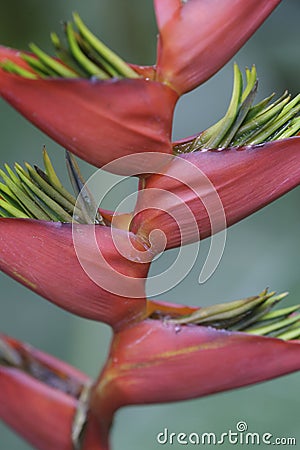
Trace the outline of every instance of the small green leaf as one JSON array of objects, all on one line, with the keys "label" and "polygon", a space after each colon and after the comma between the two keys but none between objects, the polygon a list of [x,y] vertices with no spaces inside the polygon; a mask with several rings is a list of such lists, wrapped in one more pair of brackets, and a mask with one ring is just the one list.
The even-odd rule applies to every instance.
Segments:
[{"label": "small green leaf", "polygon": [[10,217],[21,218],[29,218],[31,217],[21,210],[15,207],[11,204],[4,200],[0,198],[0,207],[6,211],[8,213]]},{"label": "small green leaf", "polygon": [[49,216],[45,214],[41,208],[26,194],[26,190],[13,182],[0,168],[0,175],[8,187],[13,193],[17,199],[20,204],[26,208],[30,214],[32,218],[43,220],[49,220]]},{"label": "small green leaf", "polygon": [[242,93],[243,85],[242,75],[240,70],[236,64],[234,64],[234,81],[233,92],[230,104],[226,114],[219,125],[215,131],[214,129],[214,134],[209,140],[206,144],[206,148],[217,148],[224,137],[229,131],[237,116],[240,105]]},{"label": "small green leaf", "polygon": [[[20,166],[16,165],[15,167],[16,171],[23,182],[33,193],[36,196],[49,208],[49,210],[53,211],[57,217],[59,217],[61,221],[66,222],[72,222],[72,216],[68,213],[48,195],[32,182],[29,177],[25,174],[23,170]],[[52,218],[53,221],[53,217]]]},{"label": "small green leaf", "polygon": [[55,52],[57,56],[65,65],[69,67],[75,72],[76,72],[77,76],[81,78],[86,78],[88,77],[88,73],[84,70],[81,67],[70,53],[68,48],[63,46],[57,34],[55,33],[51,33],[50,36],[52,43],[53,44],[55,48]]},{"label": "small green leaf", "polygon": [[29,46],[34,56],[27,53],[20,54],[24,61],[33,69],[33,73],[13,62],[8,60],[0,63],[0,67],[9,72],[23,77],[32,79],[53,77],[72,78],[85,78],[96,77],[102,79],[106,79],[114,77],[119,78],[138,78],[141,76],[116,54],[100,41],[85,25],[77,13],[74,13],[74,23],[68,22],[64,27],[64,31],[67,45],[63,45],[60,39],[56,33],[50,33],[51,40],[58,58],[51,57],[32,42]]},{"label": "small green leaf", "polygon": [[65,198],[56,190],[43,179],[28,163],[24,163],[27,169],[31,179],[36,182],[37,186],[50,198],[63,207],[64,210],[69,212],[71,215],[74,208],[74,205]]},{"label": "small green leaf", "polygon": [[79,202],[79,206],[85,219],[86,223],[94,223],[99,224],[106,225],[103,218],[98,211],[96,204],[92,195],[89,191],[85,185],[86,184],[81,174],[77,163],[74,157],[70,152],[66,151],[66,162],[69,175],[73,188],[77,196]]},{"label": "small green leaf", "polygon": [[255,296],[244,299],[226,303],[219,304],[202,308],[196,311],[188,316],[173,320],[171,321],[177,324],[182,324],[195,323],[199,325],[215,324],[221,321],[223,326],[227,327],[233,323],[240,320],[248,313],[252,313],[254,309],[265,302],[274,295],[274,292],[268,293],[264,290],[259,296]]},{"label": "small green leaf", "polygon": [[248,330],[244,330],[247,334],[262,335],[267,335],[273,333],[278,330],[282,329],[290,325],[295,324],[298,320],[299,322],[299,315],[297,315],[285,319],[283,320],[277,321],[271,324],[255,328],[252,328]]},{"label": "small green leaf", "polygon": [[0,63],[0,68],[10,73],[12,73],[28,79],[37,79],[38,77],[36,74],[29,71],[13,62],[9,60],[4,60],[4,61]]},{"label": "small green leaf", "polygon": [[261,318],[258,320],[263,321],[272,320],[284,317],[286,317],[291,314],[299,310],[300,310],[300,305],[296,305],[294,306],[288,307],[278,310],[273,311],[266,314]]},{"label": "small green leaf", "polygon": [[237,143],[242,136],[242,141],[243,145],[247,144],[251,139],[261,132],[261,130],[268,130],[269,125],[273,120],[283,109],[290,99],[290,96],[284,98],[280,103],[274,104],[272,108],[267,108],[258,115],[253,118],[242,126],[237,134],[236,133],[235,139]]},{"label": "small green leaf", "polygon": [[253,105],[254,98],[257,90],[257,75],[254,65],[251,70],[246,69],[246,86],[242,93],[243,83],[241,73],[237,65],[234,65],[234,76],[233,91],[229,107],[224,117],[215,124],[201,133],[190,141],[182,144],[176,144],[173,148],[174,155],[211,149],[225,148],[237,146],[254,145],[294,136],[298,134],[300,130],[300,94],[293,99],[286,91],[279,99],[270,104],[275,94],[271,95],[257,104]]},{"label": "small green leaf", "polygon": [[[33,167],[29,164],[25,163],[26,169],[16,163],[14,167],[15,172],[7,165],[5,165],[7,173],[0,169],[0,175],[5,183],[0,183],[0,217],[34,218],[39,220],[82,223],[94,223],[98,225],[107,225],[96,207],[95,203],[92,196],[85,186],[85,182],[80,173],[79,168],[74,158],[70,155],[68,155],[67,167],[77,196],[79,195],[79,201],[64,188],[57,176],[49,157],[44,147],[43,155],[46,173],[37,166]],[[92,216],[96,213],[96,217]]]},{"label": "small green leaf", "polygon": [[252,89],[247,96],[241,106],[234,122],[230,128],[227,134],[223,140],[220,144],[221,147],[228,147],[231,143],[236,134],[244,120],[252,104],[256,94],[258,85],[256,81]]},{"label": "small green leaf", "polygon": [[45,168],[46,173],[49,179],[49,180],[53,186],[54,187],[61,188],[63,187],[62,184],[57,176],[50,159],[45,146],[43,148],[43,160]]},{"label": "small green leaf", "polygon": [[91,76],[97,77],[101,79],[106,79],[110,76],[107,74],[89,59],[86,56],[82,51],[79,46],[76,39],[72,24],[69,21],[66,25],[66,33],[71,52],[74,58],[87,73]]},{"label": "small green leaf", "polygon": [[239,331],[243,331],[248,328],[254,325],[264,317],[273,308],[284,298],[288,295],[286,293],[278,295],[273,295],[269,298],[262,304],[252,310],[248,315],[243,318],[232,327],[229,328],[232,330]]},{"label": "small green leaf", "polygon": [[300,112],[300,105],[288,111],[283,115],[281,115],[276,118],[273,123],[265,125],[261,131],[250,138],[246,140],[245,145],[254,145],[259,144],[265,142],[277,131],[282,127],[297,114]]},{"label": "small green leaf", "polygon": [[258,84],[257,80],[257,76],[256,67],[253,65],[250,71],[247,67],[245,72],[246,74],[247,84],[245,89],[242,95],[241,100],[241,104],[244,103],[247,98],[253,90],[256,84],[257,85]]},{"label": "small green leaf", "polygon": [[294,322],[294,327],[290,327],[290,329],[289,330],[279,334],[276,337],[286,341],[295,340],[300,338],[300,318],[299,316],[299,321],[295,323]]},{"label": "small green leaf", "polygon": [[51,57],[44,52],[37,46],[33,43],[32,42],[29,46],[32,51],[46,66],[54,71],[57,75],[58,76],[66,78],[77,78],[77,74],[72,70],[68,68],[57,60]]},{"label": "small green leaf", "polygon": [[117,69],[116,69],[102,56],[85,40],[83,38],[81,35],[76,35],[77,40],[80,47],[86,56],[92,61],[100,68],[104,68],[102,69],[111,77],[119,78],[121,76]]},{"label": "small green leaf", "polygon": [[5,198],[8,198],[8,201],[16,201],[17,204],[18,202],[16,197],[8,187],[8,186],[3,183],[0,182],[0,195]]},{"label": "small green leaf", "polygon": [[36,57],[34,57],[25,53],[21,53],[21,58],[34,69],[36,73],[40,75],[41,77],[50,76],[55,76],[57,75],[55,71],[43,64],[41,60]]},{"label": "small green leaf", "polygon": [[270,96],[262,100],[262,101],[251,107],[245,119],[245,121],[246,123],[250,121],[253,117],[257,116],[264,111],[267,107],[267,106],[274,97],[276,93],[272,93]]},{"label": "small green leaf", "polygon": [[296,313],[300,310],[300,305],[288,307],[273,311],[269,311],[279,302],[287,296],[287,292],[276,296],[274,292],[269,293],[265,289],[260,295],[232,302],[205,307],[195,311],[188,316],[172,319],[168,319],[168,322],[183,325],[192,324],[243,332],[249,334],[265,336],[270,335],[284,340],[295,339],[300,336],[300,314]]},{"label": "small green leaf", "polygon": [[295,136],[300,132],[300,117],[298,117],[293,119],[280,130],[277,133],[273,138],[274,140],[278,140],[287,138]]},{"label": "small green leaf", "polygon": [[113,52],[94,35],[86,26],[81,19],[78,13],[74,13],[73,16],[74,21],[80,33],[83,37],[91,46],[94,49],[106,60],[110,63],[110,65],[116,69],[120,75],[129,78],[138,78],[139,76],[132,68],[117,55]]}]

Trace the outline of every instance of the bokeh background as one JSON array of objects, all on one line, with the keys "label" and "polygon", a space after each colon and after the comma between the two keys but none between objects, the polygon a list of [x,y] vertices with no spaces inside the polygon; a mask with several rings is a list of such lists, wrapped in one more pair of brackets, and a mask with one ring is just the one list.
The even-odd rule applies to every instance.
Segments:
[{"label": "bokeh background", "polygon": [[[208,248],[208,242],[203,243],[199,260],[189,275],[174,289],[164,295],[165,300],[203,305],[240,298],[257,293],[267,286],[279,292],[290,290],[289,303],[300,302],[300,283],[299,279],[300,245],[299,233],[300,213],[299,205],[300,193],[299,188],[228,231],[226,247],[221,263],[212,277],[203,286],[198,284],[200,269]],[[156,442],[156,435],[166,427],[172,432],[209,432],[222,433],[234,428],[237,422],[242,419],[248,423],[249,431],[270,432],[275,436],[294,437],[300,442],[299,416],[299,373],[269,382],[201,399],[173,404],[126,408],[117,414],[113,435],[113,448],[121,450],[137,449],[152,450],[160,447]],[[43,2],[36,0],[1,0],[0,29],[0,42],[8,46],[25,49],[31,40],[50,51],[49,31],[59,31],[61,21],[70,18],[72,11],[78,11],[94,32],[129,61],[144,64],[153,63],[155,58],[156,28],[151,0],[84,0],[74,0]],[[60,310],[4,275],[0,274],[0,330],[65,360],[95,377],[103,363],[109,346],[110,332],[107,326],[78,318]],[[234,58],[242,68],[256,63],[260,80],[259,98],[276,91],[279,95],[287,88],[295,95],[299,90],[300,59],[299,54],[300,33],[299,29],[300,9],[299,0],[285,0],[255,35]],[[218,119],[227,107],[232,85],[232,60],[217,75],[180,101],[176,112],[174,138],[184,137],[202,130]],[[63,150],[1,101],[0,106],[0,142],[1,164],[27,161],[40,164],[42,145],[46,144],[61,176],[65,174]],[[31,448],[0,423],[0,450],[27,450]],[[173,257],[172,252],[160,259],[153,270],[158,271]],[[83,170],[86,176],[93,173],[93,168],[85,164]],[[129,192],[133,187],[133,183],[125,185]],[[164,448],[182,448],[174,444]],[[224,444],[222,448],[231,448],[230,444]]]}]

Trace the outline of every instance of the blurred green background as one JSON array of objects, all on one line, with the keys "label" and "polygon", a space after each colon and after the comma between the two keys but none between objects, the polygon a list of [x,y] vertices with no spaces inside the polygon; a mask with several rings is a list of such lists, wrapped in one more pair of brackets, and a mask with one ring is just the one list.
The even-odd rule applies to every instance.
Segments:
[{"label": "blurred green background", "polygon": [[[197,282],[201,264],[208,248],[208,242],[202,244],[199,260],[187,278],[178,286],[163,296],[164,300],[203,305],[240,298],[257,293],[267,286],[278,291],[290,291],[289,303],[300,302],[299,251],[300,193],[298,189],[229,230],[224,255],[218,268],[208,282],[200,286]],[[247,421],[250,431],[273,433],[277,436],[294,437],[300,442],[299,415],[299,373],[267,383],[192,401],[175,404],[126,408],[117,414],[113,435],[113,449],[118,450],[140,449],[149,450],[161,447],[156,443],[156,435],[166,427],[175,432],[212,432],[221,433],[233,429],[239,420]],[[84,0],[74,0],[43,2],[36,0],[1,0],[0,41],[5,45],[25,49],[31,40],[49,50],[49,31],[59,31],[61,21],[70,18],[72,11],[77,10],[93,31],[129,61],[144,64],[153,63],[155,57],[156,27],[151,0]],[[77,318],[60,310],[1,273],[0,280],[1,303],[0,324],[1,331],[25,341],[78,367],[92,376],[96,376],[105,359],[111,331],[104,325]],[[259,97],[266,96],[275,90],[279,95],[287,88],[295,95],[299,90],[300,59],[299,54],[300,34],[299,30],[300,8],[299,0],[288,0],[283,2],[256,34],[235,57],[241,68],[256,63],[260,80]],[[176,113],[174,138],[184,137],[204,129],[223,114],[228,103],[232,82],[232,62],[230,62],[215,77],[180,100]],[[0,107],[1,139],[1,164],[27,161],[40,164],[42,147],[45,143],[61,174],[65,174],[63,151],[1,100]],[[31,448],[4,426],[0,424],[0,450],[27,450]],[[156,270],[167,264],[172,253],[158,261]],[[85,164],[84,171],[86,175],[93,173],[93,169]],[[183,447],[175,444],[166,448],[178,449]],[[228,443],[221,448],[232,448]]]}]

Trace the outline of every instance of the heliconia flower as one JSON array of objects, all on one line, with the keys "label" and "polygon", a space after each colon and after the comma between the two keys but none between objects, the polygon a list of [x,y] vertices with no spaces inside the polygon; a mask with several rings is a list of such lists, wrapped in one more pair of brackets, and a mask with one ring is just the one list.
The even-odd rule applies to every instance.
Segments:
[{"label": "heliconia flower", "polygon": [[0,269],[32,290],[59,306],[73,313],[87,318],[105,322],[116,328],[121,326],[130,321],[134,321],[144,316],[146,310],[145,287],[145,280],[149,267],[149,262],[135,262],[136,250],[143,256],[145,249],[134,235],[122,230],[114,230],[114,236],[108,227],[82,224],[77,224],[57,223],[26,219],[0,219]]},{"label": "heliconia flower", "polygon": [[286,193],[300,184],[300,137],[294,137],[260,145],[215,150],[199,151],[177,156],[165,166],[161,174],[153,174],[145,180],[144,188],[139,193],[135,214],[131,224],[131,231],[139,235],[146,241],[153,230],[158,229],[164,233],[167,241],[167,248],[176,247],[182,243],[187,244],[209,236],[243,219]]},{"label": "heliconia flower", "polygon": [[259,336],[196,325],[180,326],[159,320],[146,320],[116,334],[112,344],[110,357],[95,389],[90,403],[94,412],[98,411],[100,420],[104,410],[107,417],[123,406],[176,401],[189,399],[256,383],[286,374],[300,369],[300,341],[292,341],[286,342],[277,338]]},{"label": "heliconia flower", "polygon": [[[64,147],[95,166],[100,167],[115,159],[132,153],[152,150],[159,152],[172,153],[171,135],[173,110],[177,99],[176,93],[166,85],[158,82],[142,79],[110,79],[106,80],[68,79],[30,79],[6,72],[0,69],[0,94],[6,100],[29,120]],[[0,62],[9,58],[17,61],[19,53],[0,47]],[[156,167],[149,161],[145,161],[145,173],[149,168],[148,163],[152,169]]]},{"label": "heliconia flower", "polygon": [[154,0],[156,14],[159,31],[158,53],[157,60],[157,79],[169,85],[180,94],[189,91],[204,82],[216,72],[237,52],[281,1],[279,0],[268,0],[263,2],[259,0],[222,0],[222,2],[215,0],[208,1],[204,0]]},{"label": "heliconia flower", "polygon": [[[90,32],[78,15],[74,14],[74,23],[68,22],[64,28],[69,49],[65,49],[56,33],[51,36],[58,58],[51,58],[34,45],[30,45],[33,53],[22,53],[0,46],[0,95],[29,120],[64,147],[75,154],[98,167],[124,156],[142,152],[172,153],[171,138],[173,111],[179,95],[200,84],[219,69],[244,43],[281,0],[267,0],[263,5],[258,1],[226,0],[220,5],[215,1],[209,3],[198,0],[183,2],[179,0],[155,0],[155,7],[159,30],[157,65],[152,67],[129,65],[109,49]],[[145,158],[143,166],[130,160],[130,169],[126,165],[118,168],[118,173],[146,173],[156,169],[156,160]]]},{"label": "heliconia flower", "polygon": [[[253,104],[258,85],[255,67],[246,70],[246,85],[244,91],[242,73],[235,63],[233,91],[229,107],[223,118],[206,130],[196,136],[184,139],[174,144],[174,156],[161,154],[161,170],[147,177],[139,186],[140,190],[133,218],[129,229],[162,252],[164,245],[168,248],[197,241],[220,231],[251,214],[300,184],[300,117],[300,94],[293,98],[286,92],[277,100],[269,104],[274,94],[258,103]],[[154,239],[154,230],[160,230]]]},{"label": "heliconia flower", "polygon": [[[38,450],[74,450],[72,434],[77,409],[79,408],[82,392],[90,386],[91,381],[87,376],[76,369],[27,345],[0,334],[0,418]],[[89,423],[85,433],[82,450],[107,450],[107,435],[100,437],[99,432],[94,423]]]}]

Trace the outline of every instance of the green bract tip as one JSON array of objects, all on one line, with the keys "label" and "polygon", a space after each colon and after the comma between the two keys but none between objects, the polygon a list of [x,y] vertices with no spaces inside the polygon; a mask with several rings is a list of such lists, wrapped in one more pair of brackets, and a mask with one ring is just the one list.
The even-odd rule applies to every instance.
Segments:
[{"label": "green bract tip", "polygon": [[234,66],[234,76],[233,89],[231,101],[227,111],[223,118],[191,141],[180,144],[174,146],[174,153],[176,154],[192,152],[207,149],[215,149],[240,146],[261,144],[269,141],[273,141],[294,136],[298,134],[300,130],[300,95],[297,95],[293,100],[287,91],[277,100],[274,103],[270,104],[274,94],[254,105],[253,104],[257,91],[258,83],[256,70],[254,66],[250,69],[246,69],[246,87],[243,89],[243,81],[241,72],[236,63]]},{"label": "green bract tip", "polygon": [[11,61],[5,61],[0,65],[6,71],[30,79],[55,77],[68,78],[86,78],[95,77],[100,79],[117,78],[138,78],[139,76],[132,68],[115,53],[106,46],[89,30],[77,13],[73,13],[74,22],[68,22],[64,25],[65,41],[65,46],[61,41],[59,37],[56,33],[51,33],[50,37],[56,53],[56,57],[50,56],[33,43],[29,45],[32,55],[26,53],[22,54],[22,58],[28,65],[31,70],[27,70]]},{"label": "green bract tip", "polygon": [[71,168],[71,173],[70,178],[74,187],[74,180],[80,180],[80,188],[75,189],[76,198],[64,188],[57,176],[47,152],[44,147],[43,155],[45,171],[36,166],[32,167],[29,163],[25,163],[26,169],[16,163],[14,167],[15,172],[7,165],[5,165],[6,172],[0,169],[0,175],[3,181],[0,185],[0,217],[29,218],[41,220],[52,221],[84,223],[92,223],[100,225],[106,225],[101,215],[97,212],[94,218],[92,212],[97,210],[93,199],[91,193],[84,188],[85,184],[74,158],[69,155],[67,165],[69,173]]},{"label": "green bract tip", "polygon": [[272,310],[279,302],[287,296],[287,292],[276,296],[275,292],[269,292],[265,289],[261,294],[241,300],[201,308],[190,315],[169,321],[178,325],[192,324],[196,325],[209,326],[220,329],[225,329],[235,331],[241,331],[245,333],[266,336],[271,336],[286,340],[297,339],[300,335],[300,305],[284,308],[277,310]]}]

